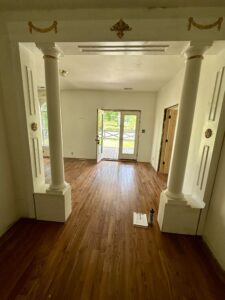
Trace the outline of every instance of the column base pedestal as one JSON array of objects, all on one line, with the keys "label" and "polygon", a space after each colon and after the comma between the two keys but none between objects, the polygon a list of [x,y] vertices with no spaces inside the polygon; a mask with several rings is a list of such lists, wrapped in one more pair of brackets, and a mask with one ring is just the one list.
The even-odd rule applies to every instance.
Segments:
[{"label": "column base pedestal", "polygon": [[158,214],[158,218],[157,218],[159,225],[161,231],[164,232],[182,234],[196,235],[200,213],[202,207],[196,205],[196,206],[191,205],[188,197],[184,196],[180,199],[176,198],[176,199],[169,196],[167,191],[163,191],[160,196],[160,201]]},{"label": "column base pedestal", "polygon": [[58,194],[62,195],[67,188],[68,185],[70,185],[66,182],[64,182],[64,184],[60,186],[53,186],[53,188],[50,184],[47,188],[46,191],[46,193],[53,194]]},{"label": "column base pedestal", "polygon": [[51,193],[47,192],[48,188],[46,185],[43,189],[44,190],[34,194],[35,205],[36,211],[36,218],[39,220],[51,221],[60,222],[65,222],[68,218],[71,213],[72,209],[71,202],[71,188],[69,184],[59,193],[59,192],[54,193],[52,190]]}]

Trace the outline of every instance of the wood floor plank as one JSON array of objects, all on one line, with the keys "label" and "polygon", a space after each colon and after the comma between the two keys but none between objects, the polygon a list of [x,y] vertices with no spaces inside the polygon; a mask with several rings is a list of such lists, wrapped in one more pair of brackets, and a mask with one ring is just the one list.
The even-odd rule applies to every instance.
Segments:
[{"label": "wood floor plank", "polygon": [[[104,161],[96,165],[93,161],[83,160],[65,159],[65,166],[66,180],[72,185],[72,213],[66,224],[36,221],[23,219],[14,225],[0,240],[0,299],[32,299],[36,300],[53,299],[59,300],[66,299],[98,299],[142,299],[161,300],[165,299],[220,300],[224,299],[225,287],[208,260],[209,258],[203,250],[204,246],[200,239],[196,237],[168,234],[162,234],[155,219],[154,225],[147,229],[132,227],[132,211],[148,212],[151,207],[157,212],[160,192],[165,186],[165,178],[158,176],[150,165],[142,163],[114,162]],[[49,167],[47,166],[46,175],[49,181]]]}]

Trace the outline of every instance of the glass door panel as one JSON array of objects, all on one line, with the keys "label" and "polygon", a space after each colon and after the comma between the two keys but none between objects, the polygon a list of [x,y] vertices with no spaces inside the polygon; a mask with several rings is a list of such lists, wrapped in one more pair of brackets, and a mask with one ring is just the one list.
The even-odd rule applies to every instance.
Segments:
[{"label": "glass door panel", "polygon": [[133,155],[135,151],[135,142],[136,130],[137,116],[135,115],[124,115],[123,132],[122,155],[123,154],[129,154]]},{"label": "glass door panel", "polygon": [[140,112],[138,111],[121,111],[121,118],[120,139],[119,159],[137,159],[137,148],[138,142],[139,124]]},{"label": "glass door panel", "polygon": [[117,160],[118,160],[119,151],[120,131],[120,112],[118,111],[104,111],[103,124],[103,153],[104,159]]},{"label": "glass door panel", "polygon": [[103,110],[99,109],[97,111],[97,132],[95,142],[96,140],[96,161],[99,162],[103,157],[103,114],[104,114]]}]

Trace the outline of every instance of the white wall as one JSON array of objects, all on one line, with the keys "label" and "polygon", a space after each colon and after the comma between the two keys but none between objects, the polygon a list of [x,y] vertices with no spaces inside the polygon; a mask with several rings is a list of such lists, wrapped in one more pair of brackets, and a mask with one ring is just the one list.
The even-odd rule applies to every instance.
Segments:
[{"label": "white wall", "polygon": [[[15,199],[14,191],[15,185],[14,187],[12,176],[12,172],[8,150],[6,136],[5,125],[3,119],[3,115],[2,108],[0,105],[0,163],[0,218],[0,237],[18,218],[18,213],[16,204]],[[0,98],[2,96],[0,92]]]},{"label": "white wall", "polygon": [[224,141],[221,155],[219,163],[219,167],[217,173],[213,192],[206,221],[203,237],[206,242],[214,255],[225,271],[225,186],[224,182],[225,176],[225,141]]},{"label": "white wall", "polygon": [[168,82],[165,86],[161,88],[157,95],[156,106],[155,118],[154,133],[153,146],[151,158],[151,163],[153,167],[154,167],[156,171],[158,169],[159,155],[161,143],[162,132],[163,126],[164,110],[169,107],[178,104],[180,101],[181,90],[183,79],[184,74],[184,70],[181,70],[177,75]]},{"label": "white wall", "polygon": [[[224,140],[222,149],[215,181],[212,197],[209,208],[204,230],[203,237],[212,252],[225,271],[225,187],[224,183],[225,173],[225,142]],[[225,50],[217,57],[214,68],[218,69],[225,66]]]},{"label": "white wall", "polygon": [[62,112],[63,128],[63,134],[64,156],[67,157],[94,159],[96,158],[96,141],[95,143],[96,134],[97,108],[108,109],[114,109],[141,110],[141,121],[140,130],[145,129],[146,133],[140,133],[139,140],[138,161],[149,162],[152,149],[152,143],[154,123],[155,107],[155,94],[143,92],[122,92],[100,91],[69,91],[61,91]]}]

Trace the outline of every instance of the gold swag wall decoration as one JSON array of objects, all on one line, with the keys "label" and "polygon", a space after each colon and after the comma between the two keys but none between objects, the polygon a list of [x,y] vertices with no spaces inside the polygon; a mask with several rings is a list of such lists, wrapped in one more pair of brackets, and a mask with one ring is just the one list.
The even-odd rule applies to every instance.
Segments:
[{"label": "gold swag wall decoration", "polygon": [[53,24],[50,26],[45,28],[41,28],[36,26],[30,21],[28,23],[29,31],[32,35],[32,31],[34,30],[41,33],[46,33],[52,31],[53,29],[56,34],[57,32],[57,25],[58,25],[57,21],[53,21]]},{"label": "gold swag wall decoration", "polygon": [[220,31],[223,20],[223,17],[219,17],[217,21],[211,24],[205,24],[207,25],[201,24],[197,24],[199,23],[195,22],[193,17],[190,17],[188,20],[189,24],[188,22],[188,31],[190,31],[192,27],[193,26],[201,30],[212,29],[210,28],[217,27],[217,30]]},{"label": "gold swag wall decoration", "polygon": [[116,32],[118,37],[121,39],[124,35],[124,31],[131,31],[132,29],[128,24],[123,21],[123,19],[121,19],[109,29],[112,31],[115,31]]}]

